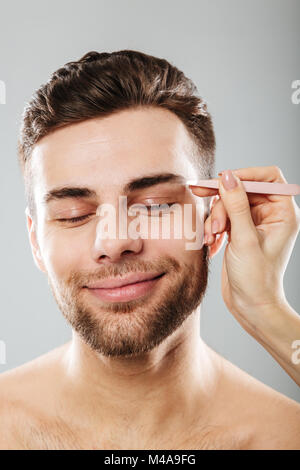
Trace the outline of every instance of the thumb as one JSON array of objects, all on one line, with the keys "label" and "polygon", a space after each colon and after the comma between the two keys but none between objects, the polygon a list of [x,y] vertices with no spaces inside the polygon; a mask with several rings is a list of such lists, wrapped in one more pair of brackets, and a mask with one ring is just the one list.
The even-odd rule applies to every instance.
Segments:
[{"label": "thumb", "polygon": [[249,201],[244,187],[239,177],[230,170],[225,170],[219,180],[219,193],[229,218],[231,227],[230,237],[230,241],[236,246],[255,243],[258,241],[258,237],[255,225],[252,218]]}]

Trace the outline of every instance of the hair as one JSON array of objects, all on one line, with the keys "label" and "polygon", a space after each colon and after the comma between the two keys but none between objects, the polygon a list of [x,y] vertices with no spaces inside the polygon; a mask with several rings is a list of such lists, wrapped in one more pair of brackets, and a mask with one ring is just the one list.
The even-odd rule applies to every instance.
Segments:
[{"label": "hair", "polygon": [[215,139],[212,121],[205,102],[198,94],[195,84],[177,68],[166,60],[132,50],[122,50],[109,53],[92,51],[87,53],[77,61],[68,62],[52,74],[49,80],[35,91],[31,99],[24,107],[18,140],[18,159],[25,182],[25,191],[28,208],[33,218],[36,213],[33,191],[33,180],[30,168],[30,159],[34,145],[42,138],[56,129],[78,122],[98,117],[105,117],[126,109],[144,106],[155,106],[166,109],[176,114],[185,125],[195,149],[191,157],[202,177],[209,178],[213,176],[215,157]]}]

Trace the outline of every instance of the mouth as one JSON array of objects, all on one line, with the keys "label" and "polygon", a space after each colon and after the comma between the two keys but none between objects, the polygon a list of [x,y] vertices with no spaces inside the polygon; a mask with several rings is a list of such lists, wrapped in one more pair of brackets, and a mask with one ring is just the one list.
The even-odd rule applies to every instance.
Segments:
[{"label": "mouth", "polygon": [[133,300],[143,296],[149,293],[160,281],[166,273],[155,274],[147,273],[137,273],[123,278],[117,278],[105,280],[100,283],[84,286],[90,292],[100,300],[108,302],[122,302]]}]

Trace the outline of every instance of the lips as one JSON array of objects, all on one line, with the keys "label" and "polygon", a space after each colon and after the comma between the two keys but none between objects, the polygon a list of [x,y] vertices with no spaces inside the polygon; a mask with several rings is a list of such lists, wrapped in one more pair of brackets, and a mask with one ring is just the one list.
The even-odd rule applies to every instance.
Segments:
[{"label": "lips", "polygon": [[156,273],[153,272],[149,273],[133,273],[125,277],[120,277],[107,279],[93,283],[92,283],[87,286],[89,289],[108,289],[126,286],[131,284],[135,284],[140,282],[152,280],[162,276],[165,273]]},{"label": "lips", "polygon": [[156,286],[159,285],[161,279],[166,273],[153,273],[133,273],[125,277],[107,279],[102,281],[85,286],[88,292],[102,302],[107,302],[111,303],[118,302],[129,302],[141,298],[145,298],[146,295],[150,295],[154,291]]}]

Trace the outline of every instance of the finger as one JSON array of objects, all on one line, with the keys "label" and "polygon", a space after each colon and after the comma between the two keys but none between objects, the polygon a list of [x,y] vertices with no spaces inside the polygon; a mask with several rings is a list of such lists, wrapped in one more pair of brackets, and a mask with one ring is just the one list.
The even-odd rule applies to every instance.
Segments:
[{"label": "finger", "polygon": [[210,218],[210,229],[212,234],[221,233],[225,230],[228,217],[227,214],[224,204],[222,200],[223,199],[219,199],[214,205],[211,211]]},{"label": "finger", "polygon": [[[278,202],[279,198],[281,201],[284,197],[286,200],[289,196],[279,196],[266,194],[252,193],[248,193],[247,191],[247,195],[249,202],[250,206],[254,206],[268,202]],[[201,197],[209,197],[217,195],[219,195],[219,189],[210,188],[190,187],[191,191],[197,196]]]},{"label": "finger", "polygon": [[189,187],[190,189],[193,193],[194,194],[201,197],[207,197],[212,196],[218,194],[218,188],[207,188],[196,186],[194,186],[190,185]]},{"label": "finger", "polygon": [[[252,167],[242,168],[231,170],[242,180],[259,181],[274,182],[287,183],[287,181],[283,174],[281,170],[278,166],[264,166],[259,167]],[[287,199],[293,200],[293,196],[272,195],[253,193],[247,193],[248,199],[251,206],[264,203],[268,201],[271,202],[275,202],[282,201],[286,203]],[[210,188],[203,188],[191,185],[190,184],[190,188],[195,195],[205,197],[214,195],[219,193],[218,189]],[[217,174],[221,175],[222,171]]]},{"label": "finger", "polygon": [[217,203],[220,199],[220,197],[218,193],[217,195],[213,196],[211,200],[210,208],[210,212],[209,216],[210,215],[213,209],[216,205]]},{"label": "finger", "polygon": [[[242,247],[243,250],[245,246],[255,244],[258,242],[258,236],[256,228],[251,215],[250,205],[247,194],[241,181],[237,175],[230,172],[230,171],[224,173],[219,179],[219,192],[230,221],[231,227],[230,235],[232,244],[238,248]],[[231,180],[237,184],[232,190],[226,190],[224,184],[227,176]]]},{"label": "finger", "polygon": [[[222,201],[219,196],[216,196],[213,202],[210,214],[207,218],[204,224],[205,244],[209,245],[213,244],[217,235],[220,235],[225,232],[229,232],[231,227],[230,226],[230,221],[227,215],[226,210]],[[218,220],[218,225],[217,228],[215,223],[214,225],[214,220]],[[213,234],[213,229],[217,231]]]},{"label": "finger", "polygon": [[251,207],[251,213],[253,221],[256,226],[260,225],[264,225],[278,223],[283,223],[288,224],[292,227],[296,227],[300,225],[299,211],[299,207],[295,204],[288,207],[278,202],[271,204],[263,204]]},{"label": "finger", "polygon": [[269,196],[271,196],[267,194],[249,193],[247,191],[247,195],[249,202],[250,206],[256,206],[262,204],[264,204],[270,201],[268,197]]},{"label": "finger", "polygon": [[[272,182],[287,183],[287,181],[283,174],[281,170],[278,166],[272,165],[274,166],[257,167],[253,167],[243,168],[232,170],[234,174],[235,174],[242,180],[261,181]],[[265,200],[272,202],[285,201],[288,199],[291,200],[293,196],[279,195],[264,195]],[[262,196],[261,194],[257,196]]]},{"label": "finger", "polygon": [[251,208],[251,213],[252,219],[256,227],[261,225],[262,224],[267,224],[269,221],[270,214],[271,210],[270,205],[266,204],[262,205],[258,205]]},{"label": "finger", "polygon": [[[219,188],[208,188],[190,185],[188,186],[194,195],[201,197],[210,197],[219,194]],[[273,201],[273,195],[254,193],[247,193],[250,205],[254,205],[264,203],[269,200]],[[240,177],[238,172],[239,170],[233,170],[234,174],[236,174],[243,180],[255,180],[255,176],[252,174],[243,174],[243,177]],[[256,178],[257,181],[260,181],[260,178]],[[277,196],[275,195],[277,202]],[[221,172],[218,174],[221,175]],[[284,196],[285,198],[288,196]]]},{"label": "finger", "polygon": [[[288,183],[284,176],[281,170],[278,166],[260,166],[256,167],[241,168],[232,170],[230,170],[242,180],[261,181],[271,182],[275,182]],[[219,176],[220,174],[223,172],[219,172]]]}]

